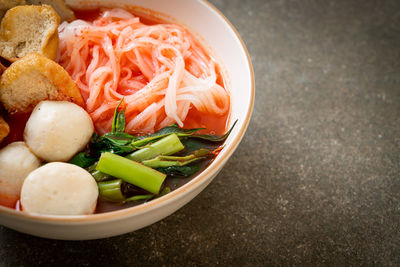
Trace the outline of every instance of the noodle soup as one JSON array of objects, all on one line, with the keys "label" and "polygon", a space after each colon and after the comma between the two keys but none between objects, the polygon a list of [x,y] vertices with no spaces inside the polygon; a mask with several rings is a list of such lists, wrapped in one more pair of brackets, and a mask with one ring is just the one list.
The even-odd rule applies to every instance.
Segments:
[{"label": "noodle soup", "polygon": [[[95,212],[100,213],[129,207],[150,201],[178,188],[185,184],[207,167],[219,153],[230,131],[227,133],[230,114],[230,95],[219,64],[212,55],[186,28],[150,17],[131,13],[123,9],[105,9],[100,8],[91,10],[75,10],[76,20],[64,22],[58,27],[59,42],[56,60],[69,74],[79,90],[85,103],[84,108],[90,116],[96,131],[85,150],[75,155],[69,162],[85,169],[93,175],[99,188],[100,195]],[[120,177],[98,168],[106,151],[138,162],[159,172],[159,185],[155,191],[139,185],[124,176]],[[5,115],[12,132],[2,144],[4,146],[15,141],[23,141],[23,134],[26,122],[30,117],[30,113]],[[164,144],[164,149],[146,158],[134,156],[169,138],[170,133],[178,140],[180,148],[169,153],[174,143]],[[41,157],[31,146],[32,151],[40,158],[46,161],[57,161]],[[19,211],[24,203],[18,201],[14,206]],[[161,131],[169,133],[157,136]],[[67,166],[56,166],[61,169]]]}]

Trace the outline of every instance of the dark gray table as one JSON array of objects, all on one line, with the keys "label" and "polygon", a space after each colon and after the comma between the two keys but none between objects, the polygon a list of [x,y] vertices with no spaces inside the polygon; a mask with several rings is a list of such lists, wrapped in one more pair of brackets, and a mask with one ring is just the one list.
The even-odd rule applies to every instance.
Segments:
[{"label": "dark gray table", "polygon": [[144,229],[115,238],[83,242],[71,242],[47,240],[25,235],[0,227],[0,265],[12,266],[61,262],[70,265],[164,265],[255,265],[316,263],[323,264],[336,264],[400,265],[400,259],[400,21],[400,1],[353,1],[267,0],[263,1],[211,0],[235,25],[245,41],[252,57],[256,76],[256,99],[253,117],[247,133],[239,148],[213,183],[188,205],[164,220]]}]

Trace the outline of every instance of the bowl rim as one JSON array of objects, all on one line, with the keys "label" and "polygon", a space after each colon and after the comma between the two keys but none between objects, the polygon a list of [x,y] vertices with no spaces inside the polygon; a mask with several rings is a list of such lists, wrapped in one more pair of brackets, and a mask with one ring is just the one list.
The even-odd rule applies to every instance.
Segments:
[{"label": "bowl rim", "polygon": [[250,72],[251,84],[251,89],[250,102],[244,122],[229,146],[225,148],[217,158],[203,171],[196,177],[184,185],[165,195],[152,201],[128,208],[102,213],[86,215],[77,215],[73,216],[59,215],[46,215],[27,213],[6,207],[0,205],[0,215],[6,215],[32,221],[42,221],[50,223],[70,223],[103,222],[131,216],[136,216],[150,211],[154,209],[161,208],[170,202],[185,195],[184,192],[195,190],[198,186],[207,181],[212,174],[218,171],[219,167],[227,161],[239,144],[242,139],[249,124],[251,116],[253,111],[255,95],[255,80],[253,67],[249,53],[243,40],[236,29],[220,10],[219,10],[212,4],[206,0],[198,0],[202,3],[208,6],[214,11],[226,22],[240,42],[242,48],[245,53]]}]

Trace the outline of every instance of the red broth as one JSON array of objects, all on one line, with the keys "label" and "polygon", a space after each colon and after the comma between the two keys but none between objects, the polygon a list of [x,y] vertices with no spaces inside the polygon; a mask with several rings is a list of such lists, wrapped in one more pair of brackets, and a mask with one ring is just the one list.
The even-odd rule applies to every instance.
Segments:
[{"label": "red broth", "polygon": [[10,132],[8,136],[0,143],[0,148],[2,148],[7,145],[13,142],[19,141],[23,141],[23,134],[27,120],[29,119],[30,113],[19,113],[11,115],[9,114],[4,114],[4,118],[7,123],[9,124],[10,128]]}]

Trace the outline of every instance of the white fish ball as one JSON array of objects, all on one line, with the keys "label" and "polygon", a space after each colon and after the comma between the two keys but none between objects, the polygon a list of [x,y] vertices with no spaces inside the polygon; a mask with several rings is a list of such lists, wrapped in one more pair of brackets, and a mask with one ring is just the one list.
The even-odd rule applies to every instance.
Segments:
[{"label": "white fish ball", "polygon": [[24,180],[28,175],[31,172],[40,166],[40,161],[28,148],[24,142],[15,142],[8,145],[1,150],[0,151],[0,204],[9,207],[14,207],[14,206],[20,195],[21,188]]},{"label": "white fish ball", "polygon": [[98,187],[93,177],[84,169],[72,164],[59,162],[54,162],[46,164],[32,172],[28,175],[23,184],[21,192],[21,204],[23,211],[49,215],[80,215],[91,214],[95,211],[98,195]]},{"label": "white fish ball", "polygon": [[73,103],[65,101],[42,101],[34,109],[26,125],[24,135],[28,146],[38,157],[49,162],[56,161],[67,161],[72,158],[75,154],[83,149],[89,141],[94,131],[93,123],[88,113],[81,107]]}]

